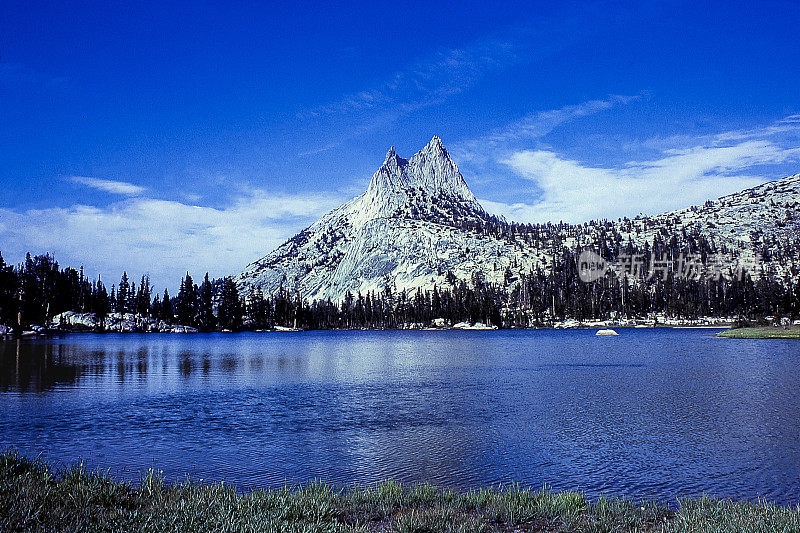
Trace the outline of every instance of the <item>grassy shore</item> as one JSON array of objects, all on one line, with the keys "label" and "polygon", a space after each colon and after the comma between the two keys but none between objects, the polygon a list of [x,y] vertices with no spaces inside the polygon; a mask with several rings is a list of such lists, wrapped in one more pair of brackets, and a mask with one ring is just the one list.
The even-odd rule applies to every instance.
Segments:
[{"label": "grassy shore", "polygon": [[437,489],[429,485],[405,486],[392,482],[340,491],[319,483],[294,489],[262,490],[240,493],[227,484],[206,484],[190,481],[173,485],[166,484],[157,472],[150,471],[136,484],[118,482],[104,474],[77,467],[53,470],[43,463],[9,452],[0,455],[0,531],[213,531],[218,532],[249,531],[317,531],[480,532],[503,531],[558,531],[777,532],[800,531],[800,508],[788,508],[765,503],[736,502],[706,498],[682,501],[674,508],[655,503],[644,503],[614,498],[590,500],[576,492],[533,491],[514,486],[503,489],[481,489],[464,493]]},{"label": "grassy shore", "polygon": [[780,327],[764,326],[766,327],[747,327],[728,329],[717,334],[718,337],[745,339],[800,339],[800,326],[793,326],[787,329]]}]

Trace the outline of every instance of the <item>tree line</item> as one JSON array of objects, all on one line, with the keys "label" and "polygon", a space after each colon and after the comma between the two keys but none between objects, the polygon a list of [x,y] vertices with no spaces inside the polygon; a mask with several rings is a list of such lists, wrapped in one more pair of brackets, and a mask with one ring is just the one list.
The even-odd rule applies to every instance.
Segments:
[{"label": "tree line", "polygon": [[[425,327],[445,323],[482,323],[499,327],[543,326],[568,319],[585,320],[645,317],[658,313],[670,317],[692,319],[703,317],[741,317],[748,320],[769,315],[800,317],[800,282],[792,282],[791,278],[777,279],[771,263],[755,280],[748,272],[740,277],[683,278],[671,273],[648,280],[608,275],[590,283],[581,280],[574,254],[564,247],[550,265],[520,274],[507,269],[502,283],[489,283],[477,271],[470,280],[458,279],[448,272],[444,283],[429,290],[399,290],[389,283],[381,290],[363,293],[347,293],[340,303],[329,300],[306,301],[294,292],[282,288],[269,296],[257,289],[242,295],[232,278],[210,279],[207,273],[199,284],[187,273],[174,297],[166,290],[157,294],[146,275],[135,282],[126,273],[109,289],[100,278],[90,280],[81,269],[61,268],[51,255],[30,256],[17,266],[7,264],[0,253],[0,323],[20,332],[32,325],[46,325],[65,310],[96,315],[101,329],[110,313],[132,314],[154,320],[194,327],[201,331],[266,329],[278,326],[304,329]],[[684,250],[657,239],[640,249],[629,244],[623,251],[642,254],[646,261],[654,254]],[[711,253],[714,248],[701,240],[693,243],[696,252]],[[613,256],[610,248],[602,251]]]}]

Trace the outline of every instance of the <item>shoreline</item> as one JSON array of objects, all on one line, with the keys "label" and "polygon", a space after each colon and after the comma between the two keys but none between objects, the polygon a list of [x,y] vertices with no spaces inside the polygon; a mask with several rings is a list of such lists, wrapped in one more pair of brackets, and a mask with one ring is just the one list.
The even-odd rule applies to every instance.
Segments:
[{"label": "shoreline", "polygon": [[602,319],[582,319],[568,318],[557,320],[550,317],[531,322],[527,325],[504,321],[505,326],[487,321],[466,321],[456,322],[443,318],[433,318],[426,322],[410,322],[391,327],[370,326],[358,327],[335,327],[316,329],[283,325],[274,325],[270,327],[257,327],[252,323],[245,323],[232,331],[224,328],[204,329],[156,319],[147,315],[131,313],[111,313],[102,321],[93,313],[83,313],[68,311],[49,319],[44,325],[30,324],[21,328],[0,325],[0,338],[36,337],[72,333],[205,333],[335,331],[486,331],[506,329],[511,330],[599,329],[618,328],[643,328],[717,329],[732,328],[736,322],[736,317],[721,317],[705,316],[694,318],[671,317],[656,313],[645,316],[625,317],[618,316]]},{"label": "shoreline", "polygon": [[[108,335],[115,334],[128,335],[155,334],[178,335],[217,334],[226,335],[230,334],[253,333],[261,334],[278,333],[335,332],[382,332],[386,331],[407,332],[489,332],[512,331],[560,331],[595,330],[611,328],[619,330],[649,329],[672,330],[706,329],[711,330],[732,330],[732,325],[669,325],[659,324],[654,326],[610,325],[550,326],[510,327],[506,328],[492,327],[430,327],[388,328],[338,328],[316,329],[285,328],[227,331],[216,330],[206,331],[128,331],[106,330],[54,329],[50,328],[40,332],[26,331],[21,335],[6,334],[0,335],[0,340],[31,339],[49,338],[67,335]],[[718,334],[719,338],[725,336]]]},{"label": "shoreline", "polygon": [[778,326],[759,326],[755,327],[746,327],[730,329],[717,333],[717,337],[721,338],[738,339],[800,339],[800,327],[794,326],[785,329]]},{"label": "shoreline", "polygon": [[102,329],[82,327],[67,327],[52,325],[48,327],[34,326],[18,335],[7,329],[0,333],[0,340],[19,338],[40,338],[71,334],[144,334],[159,333],[163,334],[256,333],[295,333],[313,331],[362,331],[366,332],[383,331],[505,331],[525,330],[532,331],[579,330],[594,330],[612,328],[625,330],[632,329],[720,329],[729,330],[733,329],[733,322],[727,319],[694,321],[679,319],[670,319],[655,323],[641,319],[631,319],[623,321],[610,320],[583,322],[571,319],[547,325],[520,327],[501,327],[479,323],[472,324],[464,323],[436,326],[417,324],[410,324],[406,327],[384,328],[343,328],[307,329],[279,326],[261,329],[221,330],[211,330],[205,331],[186,326],[174,325],[164,329],[142,329],[138,328],[122,329]]},{"label": "shoreline", "polygon": [[159,472],[152,469],[142,474],[138,483],[121,482],[102,472],[87,469],[82,465],[57,468],[8,450],[0,454],[0,530],[231,531],[321,530],[345,532],[396,531],[688,531],[784,531],[800,529],[800,507],[781,506],[761,500],[754,502],[707,497],[679,499],[677,504],[602,496],[591,500],[579,492],[538,490],[518,486],[476,488],[462,493],[425,484],[404,485],[390,480],[372,485],[338,489],[317,481],[293,488],[239,491],[225,482],[209,483],[191,479],[175,484],[166,483]]}]

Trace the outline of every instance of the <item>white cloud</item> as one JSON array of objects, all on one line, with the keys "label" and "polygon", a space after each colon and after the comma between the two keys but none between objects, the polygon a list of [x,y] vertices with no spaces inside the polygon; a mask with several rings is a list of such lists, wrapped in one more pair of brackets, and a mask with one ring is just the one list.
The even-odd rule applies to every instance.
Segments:
[{"label": "white cloud", "polygon": [[683,135],[624,143],[625,150],[642,150],[655,153],[651,158],[645,158],[612,167],[593,166],[564,156],[550,148],[525,148],[525,141],[541,139],[557,127],[579,117],[587,116],[640,98],[615,96],[602,100],[597,100],[553,110],[533,113],[478,138],[461,143],[452,151],[458,160],[493,174],[503,176],[510,170],[512,175],[532,181],[531,187],[523,187],[517,197],[521,201],[505,203],[487,198],[480,201],[488,210],[520,222],[581,222],[595,219],[654,214],[687,207],[774,179],[778,176],[765,170],[768,166],[783,165],[800,160],[797,136],[800,131],[800,115],[791,115],[766,126],[699,136]]},{"label": "white cloud", "polygon": [[67,179],[74,183],[86,186],[102,191],[113,194],[131,196],[139,195],[148,190],[144,187],[140,186],[128,182],[103,179],[91,177],[79,176],[71,176]]},{"label": "white cloud", "polygon": [[639,213],[654,214],[693,205],[763,183],[768,180],[749,171],[753,166],[782,163],[800,157],[800,149],[782,148],[765,140],[751,140],[728,146],[697,146],[687,149],[666,151],[663,157],[649,161],[635,161],[618,168],[599,168],[561,157],[556,152],[545,150],[527,150],[514,152],[511,156],[501,161],[518,175],[534,181],[540,192],[539,200],[534,203],[506,204],[483,200],[485,207],[510,219],[528,222],[558,221],[581,222],[593,219],[633,216]]},{"label": "white cloud", "polygon": [[21,261],[27,251],[35,254],[51,252],[62,265],[84,266],[88,274],[101,274],[108,285],[117,282],[123,270],[135,277],[148,272],[157,287],[173,289],[187,270],[196,278],[208,271],[212,277],[236,274],[247,264],[271,251],[287,238],[342,202],[336,195],[283,195],[252,191],[222,209],[149,198],[131,198],[102,208],[84,205],[19,212],[11,209],[0,209],[0,240],[3,244],[2,254],[10,262]]}]

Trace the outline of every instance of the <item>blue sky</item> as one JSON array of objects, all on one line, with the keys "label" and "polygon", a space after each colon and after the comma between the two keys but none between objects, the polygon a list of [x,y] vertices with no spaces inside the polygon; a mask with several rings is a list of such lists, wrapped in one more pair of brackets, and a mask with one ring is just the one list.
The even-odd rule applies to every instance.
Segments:
[{"label": "blue sky", "polygon": [[8,261],[20,261],[25,251],[54,253],[62,264],[81,265],[113,282],[125,267],[136,276],[148,271],[159,286],[175,287],[182,272],[220,276],[237,272],[331,208],[363,191],[391,145],[408,158],[436,134],[442,138],[475,194],[488,209],[519,221],[579,221],[667,211],[800,171],[800,48],[797,44],[800,10],[798,2],[508,2],[499,7],[482,3],[360,3],[356,4],[167,2],[142,5],[118,2],[45,2],[5,0],[0,9],[0,250]]}]

